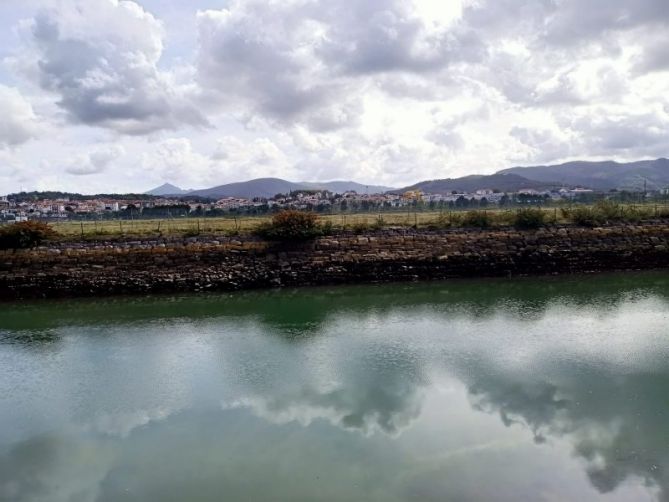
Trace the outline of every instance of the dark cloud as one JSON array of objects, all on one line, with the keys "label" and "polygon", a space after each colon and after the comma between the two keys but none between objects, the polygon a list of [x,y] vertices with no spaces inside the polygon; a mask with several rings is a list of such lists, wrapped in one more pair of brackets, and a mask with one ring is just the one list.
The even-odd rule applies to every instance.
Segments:
[{"label": "dark cloud", "polygon": [[547,22],[547,40],[552,43],[570,45],[578,42],[596,40],[612,32],[632,29],[643,25],[648,26],[666,26],[669,21],[669,4],[664,0],[636,0],[632,2],[625,0],[592,0],[586,3],[577,0],[570,0],[556,3],[557,8]]},{"label": "dark cloud", "polygon": [[636,63],[632,69],[640,74],[644,74],[669,70],[669,52],[667,48],[669,45],[669,19],[665,28],[658,31],[653,35],[646,33],[640,33],[639,36],[643,36],[644,44],[644,50],[636,59]]},{"label": "dark cloud", "polygon": [[485,35],[487,41],[500,37],[509,38],[521,37],[531,42],[534,48],[540,50],[560,48],[571,48],[585,43],[605,41],[609,45],[613,42],[614,47],[605,47],[607,51],[618,48],[615,40],[607,37],[613,33],[635,29],[641,26],[650,27],[665,27],[669,21],[669,3],[663,0],[641,0],[633,2],[626,0],[593,0],[586,2],[578,0],[487,0],[473,3],[465,8],[463,18],[465,24]]},{"label": "dark cloud", "polygon": [[573,121],[572,128],[579,136],[586,149],[594,154],[605,155],[615,152],[636,151],[643,151],[650,155],[662,155],[667,153],[667,138],[669,134],[669,116],[658,113],[631,114],[626,113],[616,116],[610,116],[603,111],[599,113],[595,113]]},{"label": "dark cloud", "polygon": [[453,61],[478,60],[485,49],[474,32],[460,27],[430,31],[423,20],[418,17],[409,3],[395,0],[370,2],[323,2],[319,20],[326,25],[326,33],[317,51],[329,65],[351,74],[367,74],[402,71],[418,73],[439,71]]}]

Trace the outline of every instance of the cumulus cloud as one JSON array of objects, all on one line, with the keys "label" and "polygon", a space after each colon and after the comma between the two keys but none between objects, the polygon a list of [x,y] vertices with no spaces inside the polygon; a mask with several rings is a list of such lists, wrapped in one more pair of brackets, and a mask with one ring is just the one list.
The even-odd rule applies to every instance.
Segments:
[{"label": "cumulus cloud", "polygon": [[65,169],[67,173],[75,175],[90,175],[99,173],[105,171],[113,161],[125,154],[124,148],[120,146],[110,146],[95,150],[87,154],[78,155],[69,162]]},{"label": "cumulus cloud", "polygon": [[600,38],[612,32],[632,29],[641,25],[654,27],[666,25],[669,18],[669,4],[662,0],[638,0],[632,3],[625,0],[597,0],[589,2],[587,6],[578,0],[568,0],[554,5],[552,15],[548,21],[546,35],[549,41],[569,45],[576,42],[589,41]]},{"label": "cumulus cloud", "polygon": [[453,62],[476,60],[480,58],[485,48],[475,33],[461,26],[441,26],[436,30],[431,28],[419,14],[415,3],[395,0],[386,0],[377,2],[352,2],[348,1],[320,2],[318,19],[326,25],[325,35],[318,50],[328,64],[348,73],[361,74],[404,71],[413,72],[435,72]]},{"label": "cumulus cloud", "polygon": [[603,155],[620,152],[633,151],[641,149],[651,155],[662,155],[667,153],[667,132],[669,128],[669,115],[665,112],[630,113],[611,110],[602,110],[598,113],[593,113],[573,120],[572,126],[578,133],[587,150],[595,154]]},{"label": "cumulus cloud", "polygon": [[303,16],[293,3],[265,5],[259,2],[234,2],[228,9],[217,11],[206,11],[198,14],[200,42],[199,57],[199,76],[205,99],[222,103],[233,109],[241,102],[244,106],[241,110],[242,115],[258,114],[283,123],[303,122],[310,123],[316,128],[324,130],[339,128],[351,123],[360,107],[345,83],[331,78],[314,55],[318,25]]},{"label": "cumulus cloud", "polygon": [[669,43],[669,32],[666,28],[656,30],[652,33],[637,33],[638,37],[644,42],[642,48],[637,55],[633,69],[640,74],[652,73],[663,71],[669,71],[669,51],[665,50]]},{"label": "cumulus cloud", "polygon": [[231,167],[235,166],[244,170],[257,168],[258,165],[263,165],[271,168],[272,166],[288,168],[286,155],[275,143],[267,138],[257,138],[249,142],[244,142],[233,136],[227,136],[218,140],[216,148],[212,155],[212,159],[219,161]]},{"label": "cumulus cloud", "polygon": [[527,156],[524,160],[529,160],[539,162],[543,162],[557,158],[566,158],[570,156],[570,148],[571,144],[568,138],[561,137],[560,133],[547,128],[514,126],[509,134],[523,145],[528,147]]},{"label": "cumulus cloud", "polygon": [[160,22],[134,2],[111,0],[61,2],[57,9],[44,11],[31,21],[32,63],[29,71],[42,89],[55,93],[58,97],[58,104],[73,122],[102,127],[129,134],[142,134],[166,128],[174,128],[182,124],[203,125],[205,121],[202,115],[170,80],[169,75],[159,69],[158,64],[163,48],[163,30]]},{"label": "cumulus cloud", "polygon": [[272,176],[290,178],[292,166],[282,148],[268,138],[258,137],[244,142],[235,136],[225,136],[217,141],[211,151],[207,153],[196,148],[187,137],[170,138],[162,141],[142,154],[140,165],[145,173],[150,173],[157,179],[171,179],[183,186],[194,187],[206,187],[233,181],[258,177]]},{"label": "cumulus cloud", "polygon": [[0,84],[0,108],[2,111],[2,116],[0,119],[0,148],[18,145],[27,141],[36,135],[37,131],[37,120],[31,105],[21,94],[17,89],[5,86]]},{"label": "cumulus cloud", "polygon": [[155,148],[142,154],[141,163],[142,169],[164,179],[172,179],[180,183],[188,185],[202,179],[210,170],[211,162],[207,157],[195,151],[190,140],[184,137],[167,139],[157,144]]},{"label": "cumulus cloud", "polygon": [[251,111],[284,123],[302,123],[317,131],[330,131],[355,124],[363,109],[359,94],[370,82],[368,76],[392,72],[436,72],[452,62],[479,58],[483,47],[471,31],[458,28],[436,30],[417,14],[414,3],[385,0],[377,2],[319,1],[313,2],[233,2],[225,9],[199,12],[199,75],[205,96],[213,96],[220,101],[235,103],[242,99]]},{"label": "cumulus cloud", "polygon": [[[204,0],[196,6],[114,0],[38,0],[41,9],[26,8],[31,17],[17,28],[24,41],[8,51],[7,66],[24,79],[19,87],[41,117],[52,122],[67,118],[72,125],[57,132],[68,137],[62,144],[80,140],[80,131],[90,127],[120,133],[119,143],[138,153],[145,169],[135,171],[156,181],[167,178],[201,186],[256,176],[276,176],[300,179],[355,177],[367,182],[399,185],[420,179],[493,172],[518,161],[559,162],[571,158],[616,157],[620,160],[666,154],[667,106],[669,61],[666,55],[669,9],[666,0],[592,0],[456,0],[447,2],[384,0],[361,2],[350,0],[232,0],[223,4]],[[36,135],[29,105],[23,104],[0,123],[0,146],[17,145]],[[12,164],[37,164],[34,158],[12,158]],[[181,142],[170,147],[164,129]],[[52,144],[50,157],[64,157]],[[480,116],[466,116],[472,110],[485,110]]]}]

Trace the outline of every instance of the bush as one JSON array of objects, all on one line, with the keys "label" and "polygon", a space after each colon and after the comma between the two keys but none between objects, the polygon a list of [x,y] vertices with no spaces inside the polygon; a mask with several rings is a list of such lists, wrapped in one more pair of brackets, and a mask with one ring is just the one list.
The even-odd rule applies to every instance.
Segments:
[{"label": "bush", "polygon": [[617,203],[609,200],[601,200],[596,203],[594,207],[594,211],[599,215],[599,219],[606,221],[614,221],[624,219],[624,211],[622,207]]},{"label": "bush", "polygon": [[535,208],[524,208],[519,210],[515,213],[515,217],[513,222],[515,226],[520,229],[537,229],[543,226],[546,221],[546,215],[543,210]]},{"label": "bush", "polygon": [[353,232],[357,235],[363,234],[364,233],[370,230],[370,225],[365,222],[356,222],[351,227]]},{"label": "bush", "polygon": [[321,226],[321,234],[325,236],[332,235],[334,232],[334,226],[332,222],[333,221],[327,220]]},{"label": "bush", "polygon": [[445,229],[453,227],[458,227],[463,225],[464,215],[466,213],[458,212],[453,212],[449,211],[440,213],[438,217],[433,221],[429,224],[429,228],[436,229]]},{"label": "bush", "polygon": [[631,222],[637,222],[642,220],[649,219],[653,217],[653,210],[649,207],[641,207],[634,206],[626,208],[624,219]]},{"label": "bush", "polygon": [[375,220],[370,226],[371,229],[376,230],[380,230],[386,227],[386,222],[384,218],[379,214],[377,218]]},{"label": "bush", "polygon": [[602,214],[592,208],[583,206],[579,206],[563,211],[563,214],[576,225],[591,227],[601,224],[603,220]]},{"label": "bush", "polygon": [[16,223],[0,228],[0,249],[21,249],[34,247],[49,239],[56,237],[57,234],[48,224],[34,221],[25,221]]},{"label": "bush", "polygon": [[468,211],[462,219],[462,225],[467,227],[488,228],[491,224],[491,219],[489,214],[485,211]]},{"label": "bush", "polygon": [[284,210],[273,216],[271,222],[263,224],[258,228],[257,233],[263,237],[271,240],[286,241],[302,241],[311,239],[323,235],[323,229],[319,223],[317,215],[315,213],[292,210]]},{"label": "bush", "polygon": [[585,226],[595,226],[614,221],[636,222],[651,218],[655,215],[653,209],[649,207],[622,206],[612,201],[598,201],[593,207],[581,206],[576,206],[572,208],[563,208],[562,213],[563,217],[578,225]]}]

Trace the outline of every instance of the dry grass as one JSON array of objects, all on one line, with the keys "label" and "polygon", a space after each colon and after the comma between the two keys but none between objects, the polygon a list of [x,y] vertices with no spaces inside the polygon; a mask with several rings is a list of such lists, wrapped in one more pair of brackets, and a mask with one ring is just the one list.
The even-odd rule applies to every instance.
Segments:
[{"label": "dry grass", "polygon": [[[184,218],[136,220],[71,221],[50,223],[61,236],[78,237],[87,237],[142,236],[202,234],[230,234],[250,232],[271,220],[271,216],[260,216],[256,217],[240,217]],[[331,222],[334,229],[377,226],[381,217],[384,226],[427,226],[440,221],[448,221],[451,213],[453,225],[457,222],[460,215],[465,213],[454,211],[452,212],[397,212],[319,215],[320,222]],[[490,209],[489,214],[505,212]]]},{"label": "dry grass", "polygon": [[[151,236],[181,236],[205,234],[217,234],[232,235],[251,232],[271,220],[271,215],[257,217],[242,217],[184,218],[137,220],[70,221],[51,223],[52,227],[62,236],[72,238],[116,238],[122,236],[146,237]],[[333,229],[355,229],[359,230],[392,226],[409,226],[442,228],[468,226],[467,211],[432,211],[418,212],[408,211],[406,212],[395,212],[319,215],[321,223],[331,222]],[[491,227],[514,225],[516,209],[495,209],[484,210]],[[669,206],[624,206],[629,214],[640,214],[644,217],[669,216]],[[572,223],[570,211],[556,208],[545,208],[545,223]]]},{"label": "dry grass", "polygon": [[269,218],[262,217],[247,217],[245,218],[188,218],[121,220],[81,221],[56,222],[51,224],[56,231],[63,236],[90,237],[138,236],[181,235],[203,233],[224,233],[228,234],[251,231],[264,221],[269,221]]}]

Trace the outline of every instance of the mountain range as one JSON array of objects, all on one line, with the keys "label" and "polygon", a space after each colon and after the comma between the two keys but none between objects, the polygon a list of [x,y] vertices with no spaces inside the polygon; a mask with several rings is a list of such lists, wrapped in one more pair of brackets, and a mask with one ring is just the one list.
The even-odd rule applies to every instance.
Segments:
[{"label": "mountain range", "polygon": [[403,193],[407,191],[412,191],[419,190],[425,193],[440,194],[448,194],[453,192],[464,193],[471,193],[477,190],[490,189],[498,190],[504,192],[515,192],[524,189],[533,189],[538,190],[550,188],[560,185],[557,183],[550,183],[532,180],[516,174],[510,173],[503,174],[483,175],[471,175],[458,178],[453,178],[423,181],[407,187],[393,191],[393,193]]},{"label": "mountain range", "polygon": [[369,194],[390,192],[399,193],[410,190],[420,190],[427,193],[473,192],[482,189],[495,189],[506,192],[512,192],[524,189],[547,189],[564,186],[588,188],[599,191],[608,191],[612,189],[627,190],[655,190],[669,187],[669,159],[661,159],[622,163],[611,161],[593,162],[577,161],[554,165],[548,165],[508,168],[491,175],[470,175],[458,178],[427,180],[399,189],[381,186],[365,185],[350,181],[312,182],[293,182],[277,178],[263,178],[227,184],[205,189],[187,191],[167,183],[146,193],[153,195],[183,195],[216,198],[233,197],[248,198],[262,197],[268,198],[280,193],[309,189],[325,189],[335,193],[350,191]]},{"label": "mountain range", "polygon": [[167,183],[147,192],[146,194],[164,196],[169,195],[194,196],[218,199],[228,197],[235,197],[251,199],[256,197],[269,198],[281,193],[286,193],[301,190],[312,190],[319,189],[328,190],[334,193],[343,193],[347,191],[355,191],[359,193],[367,193],[371,194],[382,193],[393,190],[393,188],[384,186],[366,185],[350,181],[312,182],[293,182],[277,178],[260,178],[247,181],[226,184],[204,189],[192,190],[184,190],[174,185]]},{"label": "mountain range", "polygon": [[669,186],[669,159],[664,158],[653,160],[648,160],[626,163],[620,163],[612,161],[594,162],[575,161],[557,165],[526,167],[516,167],[500,171],[499,174],[517,174],[536,181],[545,182],[558,182],[562,185],[577,185],[590,188],[595,190],[606,191],[613,189],[626,190],[641,190],[645,187],[650,190],[655,189],[661,189]]}]

